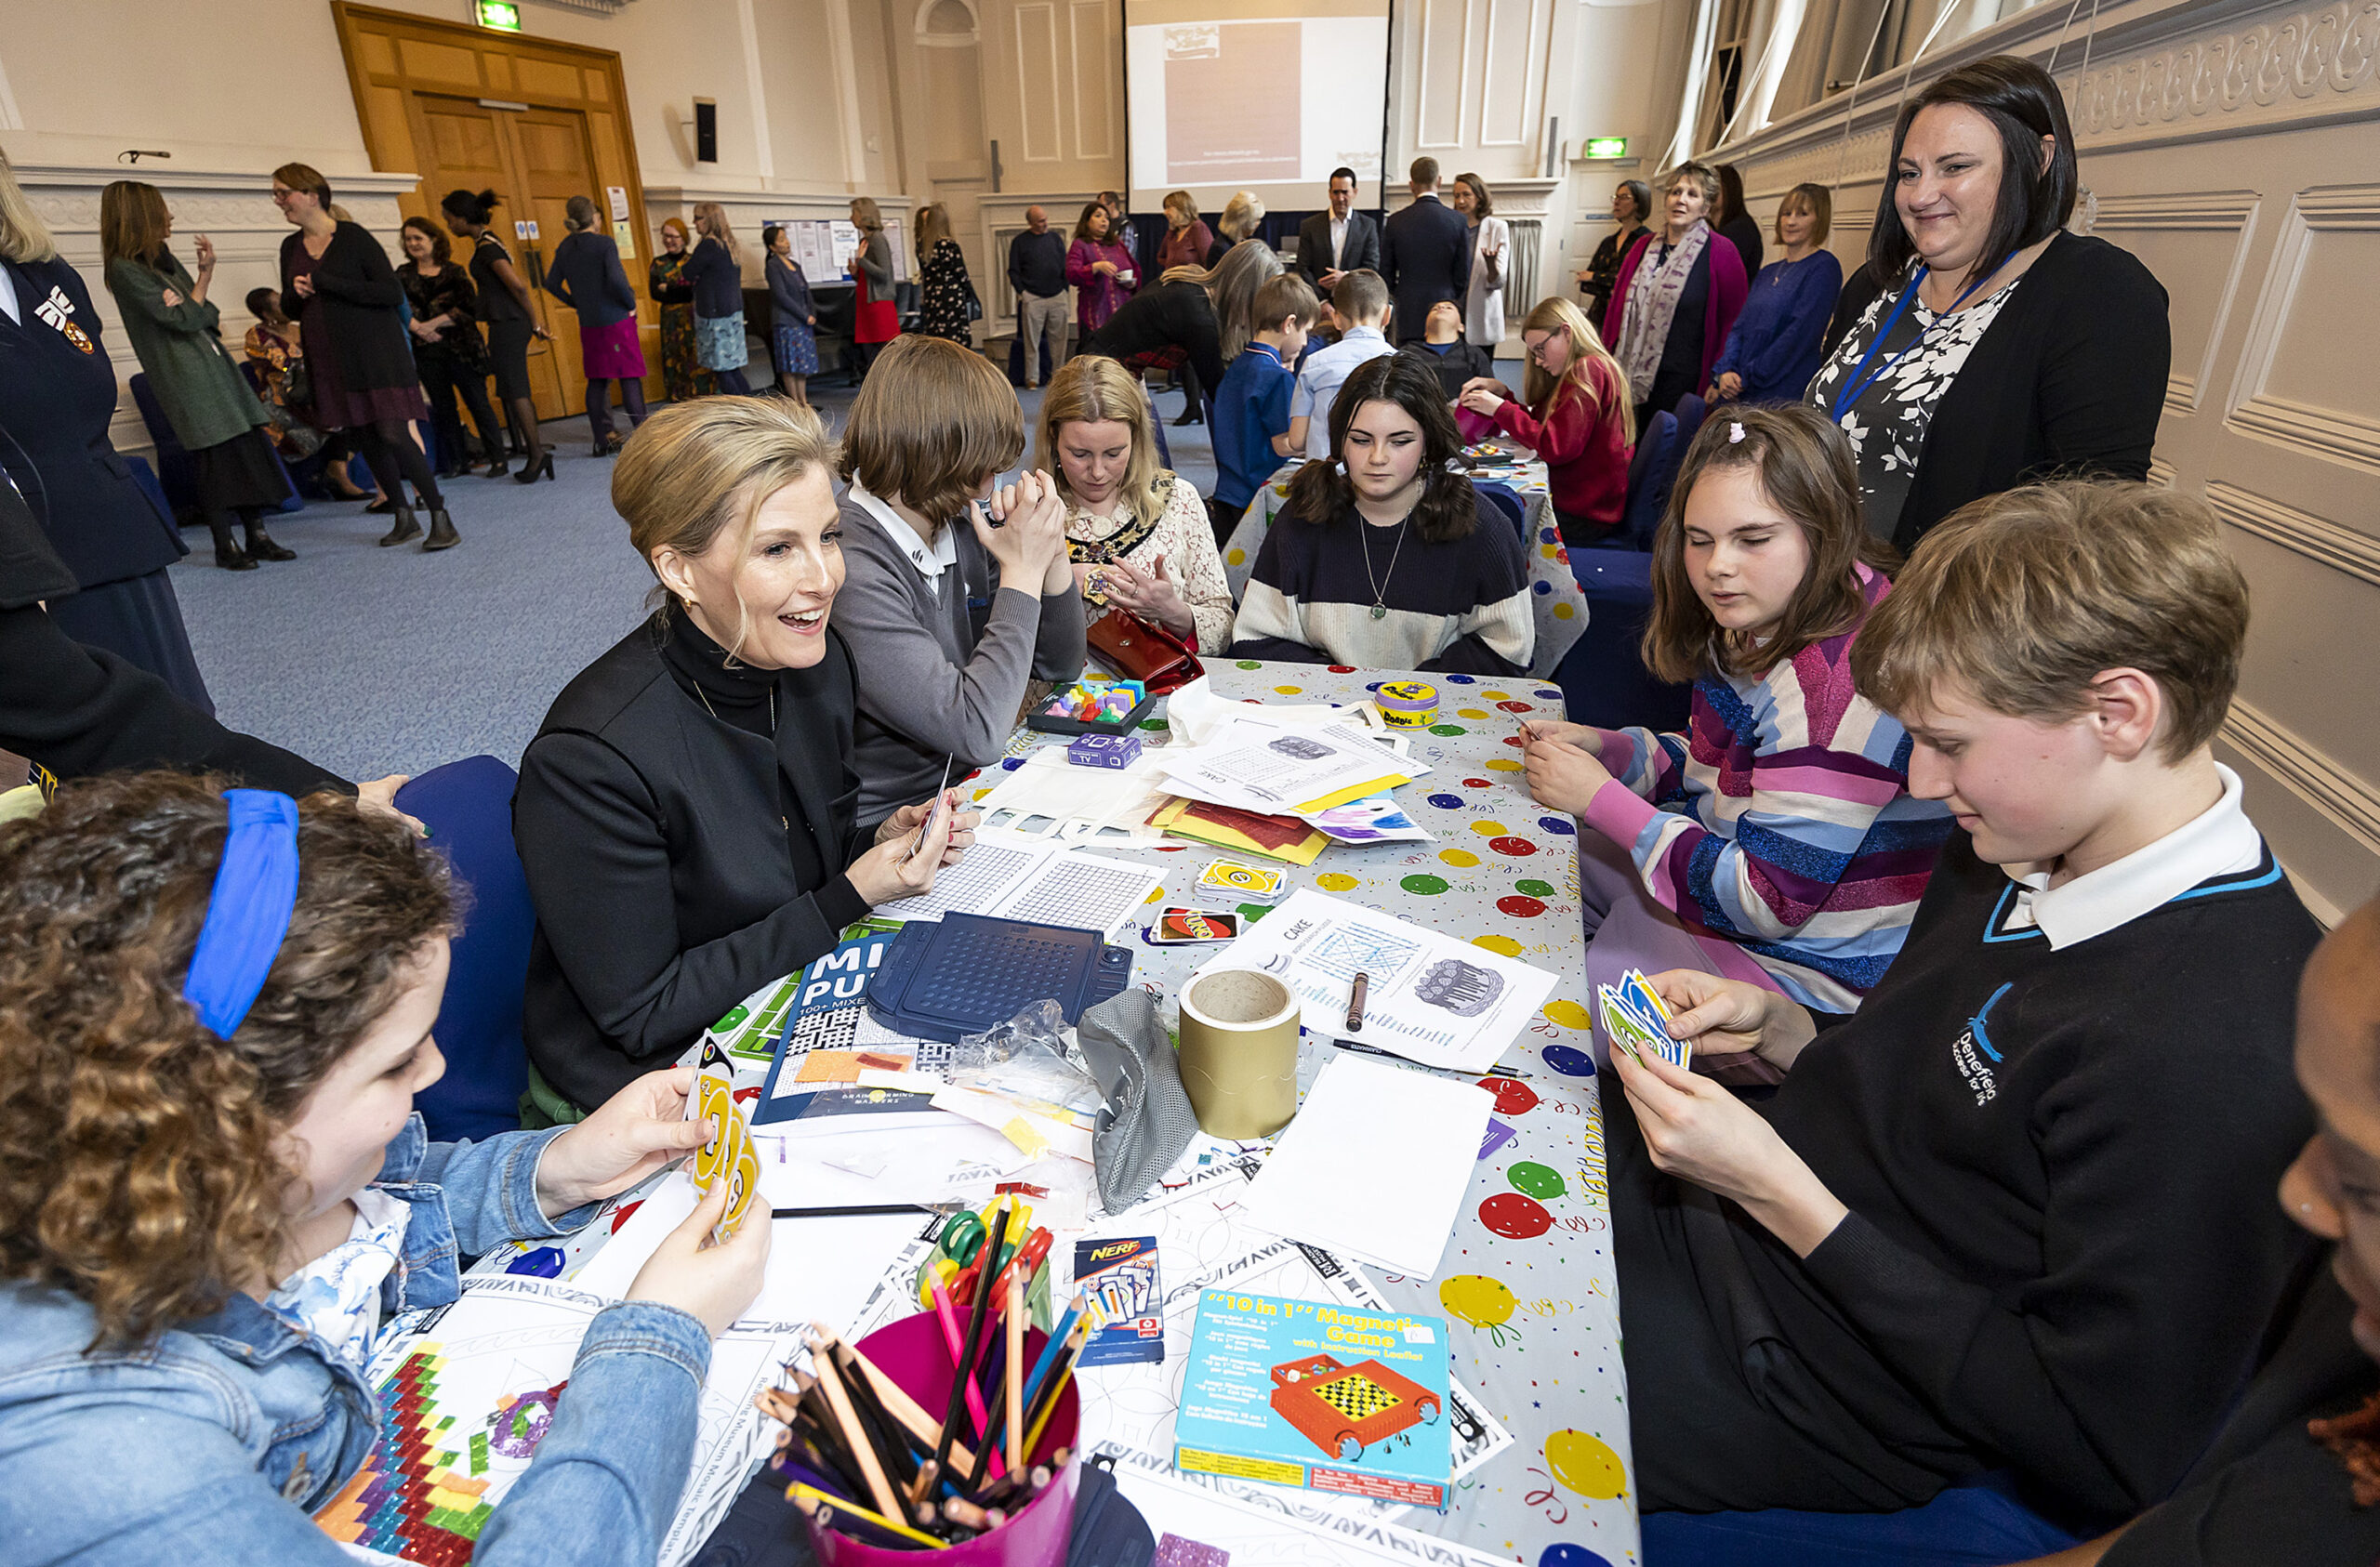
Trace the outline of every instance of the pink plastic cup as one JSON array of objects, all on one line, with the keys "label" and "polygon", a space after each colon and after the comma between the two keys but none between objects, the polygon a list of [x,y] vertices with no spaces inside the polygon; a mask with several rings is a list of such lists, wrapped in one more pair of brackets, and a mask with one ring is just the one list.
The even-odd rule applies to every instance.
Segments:
[{"label": "pink plastic cup", "polygon": [[[821,1522],[830,1509],[807,1521],[813,1551],[824,1567],[1064,1567],[1068,1552],[1080,1455],[1077,1450],[1045,1490],[998,1528],[943,1550],[890,1548],[845,1534]],[[893,1323],[860,1341],[856,1348],[935,1417],[947,1408],[955,1373],[937,1317],[922,1312]],[[1060,1447],[1076,1448],[1078,1409],[1076,1387],[1068,1382],[1028,1462],[1043,1463]],[[1028,1377],[1048,1337],[1038,1330],[1027,1328],[1023,1374]],[[1005,1438],[1005,1416],[993,1439]]]}]

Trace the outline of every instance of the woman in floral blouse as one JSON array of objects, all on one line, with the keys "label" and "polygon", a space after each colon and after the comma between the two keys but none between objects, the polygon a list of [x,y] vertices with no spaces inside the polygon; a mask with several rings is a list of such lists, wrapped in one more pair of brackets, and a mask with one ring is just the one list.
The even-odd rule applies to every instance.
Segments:
[{"label": "woman in floral blouse", "polygon": [[718,389],[713,375],[697,363],[694,305],[694,285],[683,272],[692,249],[686,224],[673,217],[661,224],[662,254],[654,257],[649,267],[649,293],[659,308],[662,365],[666,394],[672,402],[712,394]]},{"label": "woman in floral blouse", "polygon": [[920,268],[921,299],[918,331],[924,335],[940,336],[963,345],[972,344],[970,303],[974,296],[962,252],[950,234],[946,206],[932,203],[918,211],[916,221]]},{"label": "woman in floral blouse", "polygon": [[1197,651],[1218,655],[1230,646],[1235,610],[1202,500],[1190,481],[1157,466],[1151,406],[1140,384],[1117,360],[1091,353],[1072,358],[1053,375],[1041,402],[1035,467],[1055,475],[1070,508],[1066,530],[1075,573],[1092,619],[1108,609],[1121,610],[1169,631]]}]

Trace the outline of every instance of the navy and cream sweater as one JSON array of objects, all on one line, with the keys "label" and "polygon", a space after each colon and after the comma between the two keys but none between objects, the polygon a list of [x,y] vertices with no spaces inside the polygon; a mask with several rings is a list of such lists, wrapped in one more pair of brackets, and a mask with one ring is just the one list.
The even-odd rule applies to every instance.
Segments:
[{"label": "navy and cream sweater", "polygon": [[2268,852],[2248,871],[2211,877],[2122,924],[2054,952],[2042,931],[2016,918],[2019,889],[1999,867],[1978,861],[1963,832],[1947,846],[1896,961],[1856,1014],[1808,1045],[1763,1113],[1851,1213],[1805,1261],[1735,1208],[1711,1243],[1739,1253],[1750,1279],[1770,1325],[1834,1393],[1852,1421],[1845,1448],[1877,1443],[1914,1463],[2014,1468],[2081,1512],[2125,1517],[2165,1495],[2195,1462],[2251,1372],[2261,1330],[2309,1241],[2275,1204],[2276,1182],[2312,1130],[2291,1065],[2296,980],[2320,932]]},{"label": "navy and cream sweater", "polygon": [[[1527,562],[1514,528],[1486,498],[1475,494],[1476,526],[1461,539],[1432,545],[1408,520],[1385,529],[1366,525],[1352,506],[1320,528],[1284,511],[1264,538],[1238,612],[1232,652],[1237,657],[1345,665],[1368,669],[1407,669],[1507,676],[1526,673],[1534,653],[1534,622]],[[1386,612],[1374,617],[1375,596]]]}]

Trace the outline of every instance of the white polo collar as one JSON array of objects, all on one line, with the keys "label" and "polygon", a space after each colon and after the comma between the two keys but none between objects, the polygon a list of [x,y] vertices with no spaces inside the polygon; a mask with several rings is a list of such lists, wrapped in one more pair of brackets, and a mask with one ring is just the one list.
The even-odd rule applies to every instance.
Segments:
[{"label": "white polo collar", "polygon": [[874,518],[925,579],[939,592],[939,579],[944,572],[957,562],[957,526],[945,526],[931,546],[887,502],[874,495],[854,477],[848,485],[847,494]]},{"label": "white polo collar", "polygon": [[2038,928],[2056,951],[2118,928],[2211,878],[2252,870],[2263,861],[2264,840],[2242,810],[2242,782],[2233,770],[2216,763],[2223,791],[2217,802],[2184,826],[2117,861],[2051,889],[2049,865],[2041,862],[2004,867],[2020,889],[2003,925],[2009,930]]}]

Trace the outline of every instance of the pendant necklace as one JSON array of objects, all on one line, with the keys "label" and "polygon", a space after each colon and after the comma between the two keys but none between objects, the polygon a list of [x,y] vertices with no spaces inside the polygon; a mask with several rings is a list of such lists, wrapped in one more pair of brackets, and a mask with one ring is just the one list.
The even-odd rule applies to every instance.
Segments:
[{"label": "pendant necklace", "polygon": [[1368,585],[1373,588],[1374,599],[1369,611],[1369,617],[1376,621],[1384,619],[1388,612],[1385,603],[1385,588],[1393,579],[1394,572],[1406,534],[1403,531],[1411,515],[1411,509],[1398,523],[1399,537],[1385,573],[1379,580],[1374,578],[1368,549],[1368,535],[1373,525],[1358,515],[1358,525],[1361,530],[1360,539]]},{"label": "pendant necklace", "polygon": [[[775,691],[773,684],[768,690],[768,701],[770,715],[770,735],[774,738],[777,725],[777,706]],[[696,683],[696,693],[706,709],[715,720],[722,722],[701,686]]]}]

